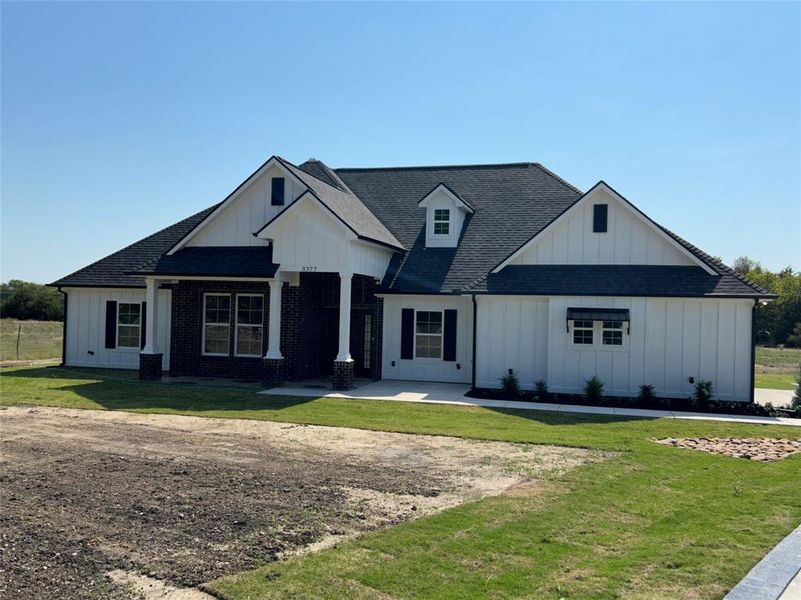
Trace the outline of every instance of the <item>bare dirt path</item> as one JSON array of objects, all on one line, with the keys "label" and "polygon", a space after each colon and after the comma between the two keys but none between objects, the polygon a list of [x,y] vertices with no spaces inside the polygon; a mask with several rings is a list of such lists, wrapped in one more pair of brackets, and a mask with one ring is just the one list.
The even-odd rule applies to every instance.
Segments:
[{"label": "bare dirt path", "polygon": [[0,598],[138,598],[145,594],[122,577],[107,577],[108,572],[128,572],[189,589],[219,576],[254,567],[290,553],[321,547],[337,539],[444,509],[465,501],[497,493],[525,480],[536,480],[601,457],[601,453],[568,448],[462,440],[458,438],[401,434],[266,422],[42,408],[8,408],[0,411]]}]

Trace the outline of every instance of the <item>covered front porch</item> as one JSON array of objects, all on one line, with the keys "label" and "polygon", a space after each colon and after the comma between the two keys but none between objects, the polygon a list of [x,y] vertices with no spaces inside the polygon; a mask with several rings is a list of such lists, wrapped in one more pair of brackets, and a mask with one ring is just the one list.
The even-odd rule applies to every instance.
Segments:
[{"label": "covered front porch", "polygon": [[[270,387],[281,386],[284,382],[325,378],[334,389],[350,389],[356,380],[370,381],[381,377],[381,300],[375,297],[376,280],[363,274],[275,272],[274,277],[255,279],[176,277],[148,277],[143,325],[147,342],[140,352],[140,379],[161,379],[162,354],[160,326],[169,328],[169,371],[171,376],[215,377],[256,381]],[[158,311],[159,288],[171,289],[168,324],[153,317]]]}]

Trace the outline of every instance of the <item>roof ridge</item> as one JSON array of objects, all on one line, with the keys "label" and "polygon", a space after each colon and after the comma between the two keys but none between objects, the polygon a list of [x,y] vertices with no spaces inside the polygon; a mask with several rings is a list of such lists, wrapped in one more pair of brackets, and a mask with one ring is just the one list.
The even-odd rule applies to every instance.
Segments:
[{"label": "roof ridge", "polygon": [[531,167],[533,166],[542,168],[541,164],[534,162],[511,162],[509,163],[486,163],[464,164],[438,165],[400,166],[388,167],[343,167],[332,169],[334,172],[345,171],[349,172],[356,171],[387,171],[410,170],[439,170],[454,169],[477,168],[498,168]]},{"label": "roof ridge", "polygon": [[321,181],[326,182],[317,177],[312,173],[310,173],[302,168],[303,165],[309,163],[314,163],[319,164],[324,171],[338,184],[336,187],[345,192],[355,196],[356,195],[339,176],[335,171],[324,162],[318,159],[308,159],[296,167]]},{"label": "roof ridge", "polygon": [[584,194],[581,190],[564,179],[540,163],[538,162],[536,163],[532,163],[546,174],[568,187],[579,194]]}]

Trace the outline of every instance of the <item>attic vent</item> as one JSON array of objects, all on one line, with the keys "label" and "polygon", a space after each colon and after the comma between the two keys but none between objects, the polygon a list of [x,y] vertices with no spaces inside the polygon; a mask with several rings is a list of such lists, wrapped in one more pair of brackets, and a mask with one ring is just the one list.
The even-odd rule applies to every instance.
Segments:
[{"label": "attic vent", "polygon": [[599,233],[600,232],[607,232],[608,212],[608,204],[595,204],[593,207],[593,232]]}]

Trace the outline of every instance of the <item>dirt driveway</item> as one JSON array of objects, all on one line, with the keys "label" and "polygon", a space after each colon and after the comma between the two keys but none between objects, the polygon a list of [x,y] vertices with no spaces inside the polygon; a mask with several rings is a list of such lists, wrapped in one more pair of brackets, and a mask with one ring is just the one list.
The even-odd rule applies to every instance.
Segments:
[{"label": "dirt driveway", "polygon": [[342,538],[447,508],[470,499],[498,493],[522,481],[541,478],[601,457],[599,453],[558,447],[470,441],[447,437],[411,435],[266,422],[40,408],[9,408],[0,411],[0,598],[142,598],[138,586],[111,581],[109,571],[136,573],[188,589],[223,575],[250,568],[292,553],[320,547]]}]

